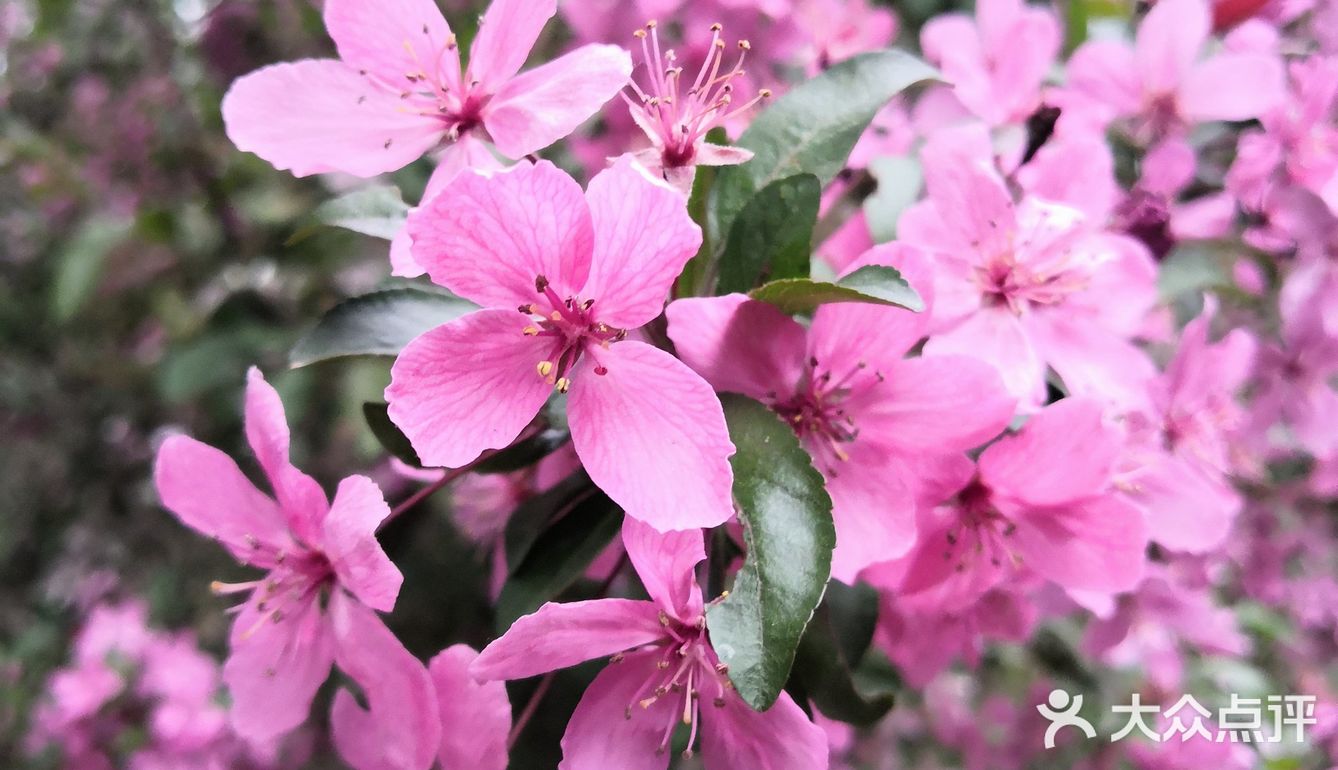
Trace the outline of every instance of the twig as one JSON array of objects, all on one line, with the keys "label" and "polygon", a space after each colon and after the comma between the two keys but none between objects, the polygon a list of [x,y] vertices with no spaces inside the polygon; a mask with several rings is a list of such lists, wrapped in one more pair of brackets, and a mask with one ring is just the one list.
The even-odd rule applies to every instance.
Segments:
[{"label": "twig", "polygon": [[508,736],[507,743],[508,750],[511,749],[536,711],[542,699],[551,685],[555,676],[555,672],[549,672],[539,682],[512,728]]}]

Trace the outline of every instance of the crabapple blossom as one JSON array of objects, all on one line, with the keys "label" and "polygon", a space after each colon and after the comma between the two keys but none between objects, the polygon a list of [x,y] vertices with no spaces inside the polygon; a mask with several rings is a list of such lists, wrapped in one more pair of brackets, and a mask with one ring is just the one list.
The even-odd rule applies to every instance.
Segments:
[{"label": "crabapple blossom", "polygon": [[525,164],[488,176],[469,171],[410,219],[415,255],[434,281],[485,308],[418,336],[396,359],[386,393],[391,418],[405,432],[426,464],[462,467],[488,449],[506,446],[523,430],[554,392],[566,395],[573,446],[592,479],[629,514],[663,530],[719,525],[732,516],[730,456],[733,452],[718,399],[704,380],[673,356],[628,335],[660,314],[671,284],[700,243],[700,230],[687,216],[681,195],[626,157],[595,177],[584,196],[575,181],[548,162]]}]

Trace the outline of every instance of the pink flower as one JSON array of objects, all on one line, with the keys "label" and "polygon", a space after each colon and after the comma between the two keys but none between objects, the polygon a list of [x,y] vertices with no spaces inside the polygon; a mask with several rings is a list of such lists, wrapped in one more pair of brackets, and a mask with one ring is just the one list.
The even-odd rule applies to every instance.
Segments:
[{"label": "pink flower", "polygon": [[975,475],[968,466],[958,470],[956,499],[924,517],[917,545],[902,562],[876,568],[878,585],[892,585],[891,575],[900,574],[899,595],[908,598],[927,591],[918,601],[950,612],[968,607],[991,589],[1015,577],[1021,568],[1073,591],[1112,594],[1132,589],[1141,580],[1148,535],[1142,512],[1116,492],[1112,482],[1124,437],[1104,422],[1100,405],[1088,400],[1064,399],[1033,416],[1018,434],[1000,440],[982,454]]},{"label": "pink flower", "polygon": [[633,119],[651,141],[652,147],[634,154],[645,166],[685,194],[690,193],[696,166],[735,165],[749,160],[753,153],[745,149],[711,144],[705,141],[706,134],[771,94],[764,88],[752,99],[740,105],[733,105],[734,80],[744,75],[743,64],[750,46],[747,40],[738,41],[740,53],[734,65],[721,72],[726,46],[719,23],[711,25],[712,41],[705,59],[691,84],[682,81],[683,70],[673,49],[661,50],[657,25],[653,20],[634,33],[641,43],[647,83],[644,89],[634,80],[630,82],[637,99],[623,95]]},{"label": "pink flower", "polygon": [[734,692],[706,632],[702,593],[693,575],[696,565],[706,557],[700,530],[661,534],[629,517],[624,521],[623,542],[651,600],[605,599],[563,604],[549,603],[521,619],[482,652],[469,670],[478,680],[522,679],[610,654],[614,660],[590,685],[572,716],[562,741],[564,758],[560,770],[662,770],[669,765],[668,747],[679,722],[690,725],[687,755],[699,744],[706,769],[754,768],[758,770],[823,769],[827,767],[827,738],[821,729],[812,724],[786,692],[767,712],[755,712]]},{"label": "pink flower", "polygon": [[963,13],[942,14],[929,21],[921,31],[921,43],[927,58],[940,67],[953,88],[952,93],[966,108],[992,126],[1021,122],[1040,105],[1040,88],[1059,51],[1061,35],[1059,22],[1051,11],[1027,4],[1022,0],[982,0],[977,4],[974,22]]},{"label": "pink flower", "polygon": [[[590,45],[517,76],[546,21],[556,13],[556,0],[496,0],[483,17],[464,70],[454,35],[433,0],[326,0],[324,11],[325,24],[339,51],[339,60],[306,60],[269,66],[235,81],[221,105],[229,136],[237,146],[299,176],[336,171],[367,177],[401,168],[444,142],[451,146],[470,136],[487,137],[506,157],[521,158],[567,135],[623,87],[631,70],[630,56],[615,46]],[[467,141],[457,144],[461,152],[474,152]]]},{"label": "pink flower", "polygon": [[584,197],[577,183],[550,163],[524,164],[491,176],[467,172],[409,220],[415,256],[436,282],[486,308],[420,335],[396,359],[387,393],[391,418],[406,433],[425,464],[461,467],[487,449],[506,446],[521,432],[555,391],[568,394],[568,416],[574,447],[593,481],[629,514],[663,530],[719,525],[732,515],[730,456],[733,450],[718,400],[709,385],[676,358],[646,343],[624,338],[660,313],[673,280],[700,246],[700,230],[686,214],[681,195],[625,157],[593,179]]},{"label": "pink flower", "polygon": [[[391,610],[403,578],[375,541],[376,528],[391,513],[375,483],[360,475],[343,479],[331,504],[315,481],[289,462],[289,433],[279,396],[254,367],[249,373],[245,409],[247,438],[276,495],[273,499],[256,489],[225,453],[186,436],[172,436],[159,449],[154,478],[164,505],[188,526],[220,542],[240,563],[267,571],[264,578],[236,585],[215,584],[215,592],[247,594],[233,625],[224,677],[232,698],[232,723],[240,736],[262,744],[303,724],[315,695],[334,662],[363,688],[373,711],[365,713],[345,690],[336,697],[332,717],[336,742],[347,761],[361,770],[425,770],[430,764],[439,731],[428,673],[386,628],[372,610]],[[380,746],[373,756],[356,751],[351,734],[363,734]]]},{"label": "pink flower", "polygon": [[973,668],[979,664],[985,643],[989,640],[1023,642],[1030,636],[1038,614],[1032,602],[1016,592],[1005,588],[996,588],[989,591],[968,607],[956,610],[943,610],[928,602],[900,603],[894,600],[894,590],[883,591],[876,640],[912,687],[922,688],[959,658],[963,659]]},{"label": "pink flower", "polygon": [[800,0],[793,11],[802,31],[809,39],[801,54],[806,63],[806,72],[812,77],[832,65],[862,53],[890,46],[897,35],[898,19],[892,9],[873,5],[867,0]]},{"label": "pink flower", "polygon": [[[997,435],[1011,419],[1014,404],[992,366],[966,356],[903,358],[922,337],[928,315],[870,304],[844,303],[821,306],[808,329],[770,305],[736,294],[721,297],[681,299],[668,306],[669,333],[681,358],[719,390],[745,394],[766,403],[796,431],[826,479],[837,530],[832,576],[851,583],[863,567],[904,554],[914,540],[917,501],[938,502],[940,467],[966,461],[963,453]],[[899,262],[917,287],[929,285],[915,279],[926,274],[918,253],[896,246],[877,247],[850,269],[881,261]]]},{"label": "pink flower", "polygon": [[937,253],[932,335],[924,350],[927,356],[950,353],[976,356],[995,365],[1011,393],[1032,409],[1044,402],[1046,366],[1056,370],[1071,394],[1098,398],[1127,408],[1141,403],[1155,371],[1149,359],[1129,341],[1156,300],[1155,267],[1145,249],[1130,239],[1105,233],[1087,223],[1081,211],[1028,196],[1016,204],[1000,176],[968,147],[959,147],[960,132],[943,130],[930,140],[922,154],[929,198],[904,212],[899,223],[899,235],[905,242]]},{"label": "pink flower", "polygon": [[1200,553],[1216,549],[1224,541],[1243,502],[1226,477],[1240,464],[1239,448],[1234,445],[1235,434],[1244,426],[1246,415],[1236,398],[1253,368],[1255,341],[1246,331],[1237,328],[1215,344],[1209,342],[1208,331],[1217,307],[1209,300],[1202,315],[1185,326],[1177,352],[1162,375],[1151,384],[1151,411],[1129,415],[1130,440],[1118,482],[1135,502],[1146,507],[1152,539],[1173,550]]},{"label": "pink flower", "polygon": [[438,754],[442,770],[458,768],[473,770],[507,770],[509,750],[507,743],[512,720],[510,701],[504,684],[500,682],[477,682],[469,675],[469,668],[479,654],[468,645],[458,644],[444,650],[432,659],[429,668],[435,688],[442,725],[441,742]]},{"label": "pink flower", "polygon": [[1148,144],[1170,133],[1182,133],[1190,124],[1207,121],[1235,121],[1256,118],[1276,104],[1284,86],[1282,65],[1275,56],[1254,52],[1224,52],[1199,61],[1200,53],[1210,37],[1211,12],[1205,0],[1160,0],[1140,23],[1134,47],[1118,41],[1091,41],[1080,47],[1069,62],[1069,86],[1108,108],[1113,117],[1134,117],[1133,133],[1138,140]]}]

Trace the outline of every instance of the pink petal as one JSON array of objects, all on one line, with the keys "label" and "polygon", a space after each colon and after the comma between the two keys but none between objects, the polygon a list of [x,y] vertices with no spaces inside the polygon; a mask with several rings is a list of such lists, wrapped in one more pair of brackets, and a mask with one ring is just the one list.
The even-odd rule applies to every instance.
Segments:
[{"label": "pink petal", "polygon": [[375,536],[378,527],[391,513],[379,487],[370,478],[354,475],[340,482],[332,507],[324,523],[322,541],[324,554],[329,559],[341,585],[369,607],[387,612],[393,609],[403,579],[400,572],[385,554]]},{"label": "pink petal", "polygon": [[1232,523],[1243,504],[1241,498],[1225,479],[1210,472],[1198,464],[1168,455],[1121,479],[1130,489],[1130,499],[1146,508],[1151,539],[1172,550],[1189,553],[1209,553],[1220,547],[1229,535]]},{"label": "pink petal", "polygon": [[470,50],[469,69],[469,80],[477,81],[484,92],[492,92],[516,74],[524,64],[544,26],[556,14],[557,0],[493,0],[479,22],[478,31]]},{"label": "pink petal", "polygon": [[1264,115],[1276,105],[1284,93],[1285,78],[1282,66],[1277,58],[1269,55],[1242,53],[1238,54],[1224,53],[1195,65],[1189,72],[1182,85],[1179,94],[1179,105],[1187,119],[1194,121],[1237,121],[1254,119]]},{"label": "pink petal", "polygon": [[722,146],[703,142],[696,147],[693,161],[695,165],[704,166],[722,166],[742,164],[753,157],[752,151],[740,147]]},{"label": "pink petal", "polygon": [[[436,155],[437,164],[428,180],[421,202],[426,202],[438,194],[463,171],[470,169],[485,171],[501,169],[502,165],[484,143],[468,132],[442,148]],[[412,255],[412,242],[406,221],[392,240],[390,254],[393,275],[405,277],[415,277],[425,273],[424,268],[415,261]]]},{"label": "pink petal", "polygon": [[591,682],[569,721],[561,743],[564,756],[558,770],[663,770],[669,766],[670,753],[660,749],[666,727],[677,720],[674,698],[659,698],[647,707],[638,706],[639,699],[647,697],[644,691],[645,682],[660,674],[656,666],[660,656],[654,651],[629,656],[623,661],[609,665]]},{"label": "pink petal", "polygon": [[411,73],[435,76],[434,68],[443,62],[458,74],[459,58],[457,51],[446,51],[452,31],[434,0],[387,0],[371,3],[361,0],[326,0],[323,12],[326,29],[335,42],[341,59],[353,69],[371,73],[389,88],[408,88],[417,85],[405,77]]},{"label": "pink petal", "polygon": [[680,359],[709,382],[717,390],[744,394],[758,399],[765,398],[769,392],[787,393],[797,387],[803,372],[806,346],[806,332],[802,326],[770,304],[750,299],[741,293],[717,297],[680,299],[670,304],[665,311],[669,323],[668,332]]},{"label": "pink petal", "polygon": [[408,108],[397,92],[386,89],[341,62],[330,60],[304,60],[268,66],[236,80],[223,99],[222,112],[228,136],[239,149],[257,154],[280,170],[289,170],[297,176],[340,171],[364,178],[402,168],[435,145],[443,135],[441,121]]},{"label": "pink petal", "polygon": [[595,300],[594,315],[602,322],[617,328],[632,329],[643,325],[660,314],[670,289],[684,266],[696,253],[702,242],[701,231],[688,214],[681,195],[667,184],[652,177],[630,157],[624,156],[591,180],[586,195],[594,228],[595,242],[589,277],[581,295]]},{"label": "pink petal", "polygon": [[1133,49],[1119,41],[1089,41],[1078,48],[1070,60],[1068,68],[1069,82],[1073,88],[1111,108],[1119,115],[1129,115],[1138,112],[1142,95],[1142,86]]},{"label": "pink petal", "polygon": [[566,136],[593,115],[625,86],[632,69],[630,54],[616,46],[592,44],[584,46],[511,79],[496,94],[485,110],[484,125],[499,150],[508,157],[519,158],[543,148]]},{"label": "pink petal", "polygon": [[787,692],[782,692],[780,697],[771,708],[764,712],[753,711],[736,696],[727,697],[727,704],[724,708],[703,707],[702,761],[706,770],[798,770],[826,770],[829,764],[829,752],[825,731],[812,723]]},{"label": "pink petal", "polygon": [[702,531],[695,529],[662,533],[630,516],[623,519],[622,541],[633,566],[650,596],[664,610],[685,623],[693,623],[702,613],[702,593],[696,581],[695,568],[706,556]]},{"label": "pink petal", "polygon": [[[568,416],[573,443],[592,480],[630,515],[662,531],[718,526],[733,515],[732,474],[728,459],[734,452],[720,403],[710,385],[679,360],[645,343],[629,340],[613,344],[608,350],[587,351],[587,359],[597,356],[597,364],[583,358],[573,379],[568,402]],[[597,375],[595,366],[602,366],[608,373]]]},{"label": "pink petal", "polygon": [[938,133],[927,143],[921,154],[929,196],[953,238],[951,253],[985,253],[1010,247],[1009,239],[1017,227],[1012,197],[991,165],[988,156],[980,157],[971,150],[971,136],[962,136],[959,131],[946,130]]},{"label": "pink petal", "polygon": [[[880,585],[913,601],[915,606],[951,613],[963,612],[976,605],[982,596],[1009,578],[1014,572],[1013,564],[991,558],[995,544],[982,538],[979,532],[960,526],[958,510],[945,508],[941,517],[932,521],[932,529],[922,529],[919,542],[903,564],[880,565],[872,570],[870,577],[880,581]],[[897,566],[902,570],[899,584],[881,583],[881,572],[895,580]]]},{"label": "pink petal", "polygon": [[306,542],[315,542],[316,534],[329,506],[324,492],[316,481],[293,466],[289,458],[290,435],[282,403],[276,390],[265,381],[258,368],[252,367],[248,372],[245,407],[245,430],[248,442],[269,479],[291,530]]},{"label": "pink petal", "polygon": [[929,321],[929,315],[898,308],[853,302],[821,305],[815,312],[808,336],[808,353],[811,359],[817,359],[820,370],[833,372],[835,377],[859,367],[864,372],[855,379],[872,380],[898,364],[907,350],[924,337]]},{"label": "pink petal", "polygon": [[440,746],[441,721],[431,678],[421,662],[410,653],[372,611],[357,601],[339,592],[334,592],[330,600],[330,622],[336,641],[336,661],[340,669],[359,685],[368,704],[367,711],[359,706],[348,690],[341,689],[335,696],[331,717],[332,736],[342,758],[358,770],[428,770],[433,764]]},{"label": "pink petal", "polygon": [[833,506],[832,513],[836,529],[837,541],[832,557],[832,578],[852,585],[860,571],[869,565],[897,558],[905,554],[914,544],[916,531],[916,498],[909,478],[887,472],[887,451],[881,448],[859,440],[844,446],[848,459],[824,471]]},{"label": "pink petal", "polygon": [[924,348],[924,355],[928,357],[946,355],[972,356],[992,365],[1000,374],[1010,396],[1019,400],[1019,410],[1029,410],[1044,402],[1045,390],[1044,367],[1029,337],[1017,317],[1005,308],[983,308],[952,329],[929,339]]},{"label": "pink petal", "polygon": [[965,451],[980,445],[1003,430],[1012,418],[1016,401],[1006,391],[996,369],[977,359],[961,356],[940,355],[903,360],[884,371],[885,378],[863,403],[857,420],[859,428],[881,442],[907,450],[937,452]]},{"label": "pink petal", "polygon": [[659,606],[653,602],[622,599],[602,599],[569,603],[546,603],[533,613],[516,620],[503,636],[489,644],[470,666],[470,674],[479,681],[522,679],[655,642],[667,636],[661,621]]},{"label": "pink petal", "polygon": [[528,317],[513,310],[481,310],[424,333],[409,344],[392,365],[390,386],[386,390],[390,417],[410,439],[421,461],[430,466],[460,467],[474,460],[482,451],[510,444],[544,405],[553,387],[537,374],[536,365],[547,356],[548,347],[541,338],[524,336],[523,330],[529,323]]},{"label": "pink petal", "polygon": [[1017,527],[1009,540],[1031,570],[1067,589],[1113,593],[1134,589],[1143,576],[1148,535],[1144,515],[1132,504],[1111,494],[1064,506],[1030,512],[1016,520]]},{"label": "pink petal", "polygon": [[1061,505],[1100,493],[1110,481],[1115,460],[1122,448],[1122,438],[1118,431],[1105,423],[1101,407],[1092,400],[1067,398],[1049,406],[1028,421],[1019,434],[1001,439],[982,454],[979,464],[981,478],[996,494],[1014,498],[1034,506],[1050,506]]},{"label": "pink petal", "polygon": [[1148,386],[1156,375],[1156,369],[1150,358],[1133,344],[1069,311],[1059,311],[1045,314],[1035,313],[1028,320],[1026,328],[1037,349],[1045,360],[1059,375],[1071,395],[1096,399],[1103,403],[1125,411],[1144,407],[1147,402]]},{"label": "pink petal", "polygon": [[315,601],[309,601],[290,608],[277,620],[256,610],[258,598],[245,605],[233,624],[230,643],[231,651],[222,671],[232,703],[231,722],[238,734],[252,742],[264,743],[305,723],[317,690],[328,677],[334,654],[334,639]]},{"label": "pink petal", "polygon": [[1146,91],[1152,95],[1172,93],[1184,79],[1209,36],[1211,20],[1208,4],[1203,0],[1163,0],[1153,6],[1138,28],[1136,43],[1136,64]]},{"label": "pink petal", "polygon": [[467,645],[458,644],[447,648],[432,659],[428,668],[435,687],[442,731],[439,759],[442,768],[469,768],[473,770],[506,770],[508,762],[508,736],[512,722],[512,711],[505,685],[500,682],[476,682],[469,673],[469,667],[479,654]]},{"label": "pink petal", "polygon": [[284,525],[283,516],[275,502],[255,488],[232,459],[219,450],[185,436],[171,436],[160,446],[155,465],[155,484],[164,507],[171,511],[187,526],[208,537],[218,540],[240,561],[247,564],[255,553],[255,541],[270,546],[277,550],[292,549],[293,542]]},{"label": "pink petal", "polygon": [[433,281],[482,306],[512,308],[539,300],[535,284],[537,275],[546,277],[561,297],[571,296],[585,283],[593,241],[591,220],[581,189],[573,179],[546,160],[535,164],[519,164],[507,170],[488,175],[470,171],[459,174],[445,189],[411,214],[407,225],[413,241],[413,259],[426,269]]}]

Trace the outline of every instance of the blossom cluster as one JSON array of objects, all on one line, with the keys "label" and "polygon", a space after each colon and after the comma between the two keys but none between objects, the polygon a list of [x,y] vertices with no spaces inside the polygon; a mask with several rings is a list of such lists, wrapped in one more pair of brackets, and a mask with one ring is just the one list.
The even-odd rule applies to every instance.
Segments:
[{"label": "blossom cluster", "polygon": [[[331,495],[290,459],[290,429],[279,394],[254,367],[244,390],[245,434],[264,482],[258,486],[224,451],[179,434],[159,446],[153,479],[162,505],[258,576],[213,589],[236,600],[227,663],[216,672],[187,639],[158,639],[139,616],[91,619],[84,640],[111,623],[130,641],[82,644],[38,730],[76,756],[95,751],[107,705],[127,694],[150,698],[153,749],[133,767],[264,766],[288,735],[311,727],[319,691],[338,670],[328,721],[336,752],[355,769],[502,768],[532,709],[514,715],[504,682],[544,676],[534,706],[558,670],[606,658],[566,722],[561,768],[667,768],[673,755],[700,756],[706,768],[859,768],[904,736],[927,730],[962,753],[965,767],[1024,766],[1045,751],[1032,704],[995,699],[958,674],[1051,624],[1076,624],[1080,653],[1109,667],[1135,666],[1152,694],[1184,691],[1186,651],[1243,658],[1250,640],[1224,598],[1286,607],[1322,638],[1295,641],[1297,685],[1325,704],[1338,686],[1324,670],[1338,642],[1337,537],[1323,507],[1338,493],[1338,53],[1331,4],[1159,0],[1130,24],[1063,50],[1066,20],[1052,7],[998,0],[930,19],[912,41],[935,71],[849,127],[774,126],[829,77],[839,100],[864,100],[859,72],[894,43],[901,24],[890,9],[860,0],[567,0],[495,0],[466,36],[453,30],[433,0],[324,0],[323,18],[338,57],[273,64],[235,80],[220,107],[231,142],[285,172],[376,177],[428,158],[434,169],[419,203],[388,223],[385,271],[457,309],[396,346],[381,424],[415,460],[344,478]],[[499,618],[522,553],[511,536],[573,521],[580,502],[605,499],[622,519],[584,564],[600,592],[557,602],[574,577],[519,613],[482,651],[456,643],[424,664],[386,624],[405,580],[377,533],[441,488],[450,488],[459,527],[490,557]],[[823,594],[858,586],[877,597],[871,645],[918,700],[858,734],[803,681],[799,639]],[[762,652],[740,649],[727,612],[742,607],[777,627],[766,559],[820,572],[790,645],[759,631]],[[1251,746],[1171,741],[1130,750],[1138,768],[1255,767]],[[751,404],[793,447],[806,475],[778,479],[789,443],[754,441],[739,416]],[[531,52],[557,14],[573,34],[568,52],[526,68]],[[576,480],[581,496],[539,523],[511,514]],[[798,276],[767,238],[807,215]],[[815,509],[832,543],[769,510]],[[786,662],[772,691],[753,680],[762,658]],[[971,714],[979,704],[1010,729],[988,735]],[[1336,741],[1338,717],[1322,709],[1317,741]],[[383,489],[423,486],[393,508]],[[809,178],[822,185],[809,213],[801,201]],[[191,680],[191,693],[154,690],[154,684]],[[836,171],[805,157],[836,152]],[[742,178],[749,203],[727,203]],[[154,672],[192,665],[199,677]],[[1109,754],[1073,766],[1112,767]]]}]

